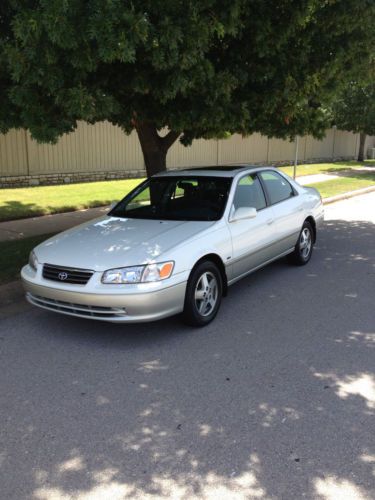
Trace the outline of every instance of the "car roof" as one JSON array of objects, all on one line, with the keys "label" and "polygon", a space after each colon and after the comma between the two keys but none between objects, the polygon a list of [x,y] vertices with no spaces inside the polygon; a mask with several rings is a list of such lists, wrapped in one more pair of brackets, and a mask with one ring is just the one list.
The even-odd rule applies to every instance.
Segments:
[{"label": "car roof", "polygon": [[274,169],[274,167],[263,166],[247,164],[238,164],[236,165],[210,166],[201,167],[197,167],[187,168],[175,170],[170,170],[166,171],[156,174],[156,176],[188,176],[192,175],[197,176],[204,176],[227,177],[231,178],[244,171],[260,170],[261,169]]}]

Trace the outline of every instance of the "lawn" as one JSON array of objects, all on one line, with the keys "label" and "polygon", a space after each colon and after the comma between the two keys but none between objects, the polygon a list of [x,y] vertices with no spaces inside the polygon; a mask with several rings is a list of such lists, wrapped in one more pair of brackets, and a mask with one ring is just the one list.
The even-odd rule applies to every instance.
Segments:
[{"label": "lawn", "polygon": [[9,282],[13,281],[19,278],[20,269],[28,262],[29,253],[36,245],[49,238],[53,234],[47,234],[27,238],[19,240],[0,242],[0,249],[1,261],[7,264],[0,267],[0,285]]},{"label": "lawn", "polygon": [[[363,162],[351,161],[341,161],[332,163],[304,164],[297,164],[297,177],[300,176],[329,173],[333,173],[338,172],[341,170],[349,170],[359,168],[365,166],[371,166],[375,168],[375,160],[367,160]],[[291,177],[293,176],[293,166],[283,166],[277,167]]]},{"label": "lawn", "polygon": [[114,201],[122,199],[127,193],[140,183],[141,179],[126,179],[109,181],[63,185],[29,187],[8,189],[0,189],[0,221],[17,219],[48,214],[58,213],[106,205]]},{"label": "lawn", "polygon": [[375,172],[363,172],[356,174],[354,170],[351,174],[335,179],[317,183],[310,185],[319,190],[322,198],[326,198],[351,191],[371,186],[375,186]]},{"label": "lawn", "polygon": [[[8,189],[0,189],[0,221],[57,213],[106,205],[122,198],[142,180],[140,179],[126,179],[109,181],[50,186],[43,186]],[[325,182],[319,184],[319,188],[322,193],[341,193],[347,190],[357,189],[373,184],[373,177],[371,172],[362,171],[357,174],[357,170],[364,166],[373,166],[375,171],[375,160],[371,160],[361,163],[351,161],[331,163],[309,164],[302,164],[297,166],[297,176],[310,175],[320,173],[345,173],[348,177]],[[289,175],[293,176],[293,166],[279,167]],[[323,194],[324,197],[332,194]]]}]

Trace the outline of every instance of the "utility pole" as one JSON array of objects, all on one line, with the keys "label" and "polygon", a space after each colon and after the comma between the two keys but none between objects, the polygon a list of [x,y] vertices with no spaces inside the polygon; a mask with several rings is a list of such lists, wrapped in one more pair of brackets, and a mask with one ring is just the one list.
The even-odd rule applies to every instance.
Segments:
[{"label": "utility pole", "polygon": [[298,153],[299,139],[299,135],[295,136],[295,154],[294,163],[293,176],[294,181],[296,177],[297,164],[298,162]]}]

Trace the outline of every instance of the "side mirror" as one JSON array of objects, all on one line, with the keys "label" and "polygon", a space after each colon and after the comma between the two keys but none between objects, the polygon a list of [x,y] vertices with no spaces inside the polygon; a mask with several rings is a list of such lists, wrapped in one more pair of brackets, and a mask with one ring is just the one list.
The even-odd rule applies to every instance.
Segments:
[{"label": "side mirror", "polygon": [[257,214],[257,210],[253,207],[239,207],[234,213],[232,217],[230,218],[230,222],[235,222],[240,220],[251,219],[255,218]]}]

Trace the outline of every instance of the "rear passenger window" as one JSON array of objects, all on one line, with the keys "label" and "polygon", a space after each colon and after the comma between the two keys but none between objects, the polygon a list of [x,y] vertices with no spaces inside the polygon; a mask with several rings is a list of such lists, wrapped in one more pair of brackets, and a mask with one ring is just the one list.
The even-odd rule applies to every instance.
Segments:
[{"label": "rear passenger window", "polygon": [[264,172],[260,172],[259,174],[264,182],[269,196],[271,204],[274,204],[285,200],[295,195],[292,187],[286,179],[276,172],[272,171],[266,171]]},{"label": "rear passenger window", "polygon": [[233,202],[235,209],[242,207],[252,207],[260,210],[266,207],[266,202],[262,187],[258,178],[256,175],[247,175],[239,180],[236,190]]}]

